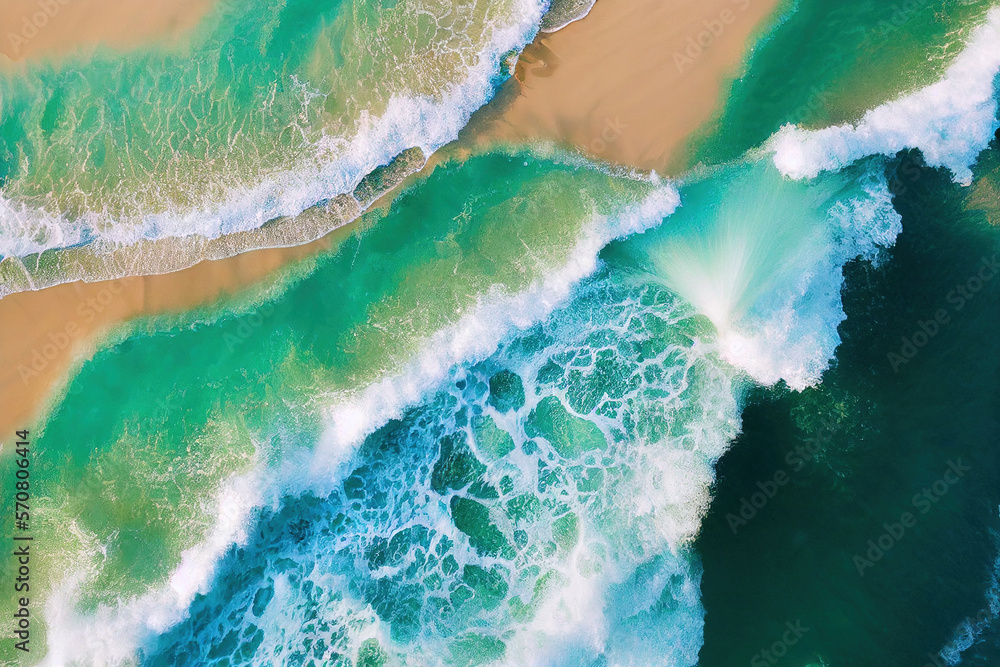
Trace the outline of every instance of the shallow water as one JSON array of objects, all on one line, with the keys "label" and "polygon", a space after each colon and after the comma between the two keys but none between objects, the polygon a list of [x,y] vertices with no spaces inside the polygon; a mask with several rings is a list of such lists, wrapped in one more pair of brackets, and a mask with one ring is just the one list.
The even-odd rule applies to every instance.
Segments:
[{"label": "shallow water", "polygon": [[[9,258],[3,273],[13,283],[26,270],[38,286],[77,278],[100,279],[172,269],[154,253],[140,252],[142,242],[160,241],[166,255],[186,249],[180,239],[194,235],[206,239],[254,230],[282,216],[292,216],[354,190],[364,176],[408,149],[419,148],[426,155],[454,138],[473,112],[491,97],[510,56],[527,43],[536,31],[542,5],[526,1],[378,3],[348,0],[322,4],[299,0],[286,3],[221,3],[181,45],[120,54],[99,51],[59,66],[35,64],[3,74],[0,98],[0,259]],[[264,230],[255,243],[262,247],[277,241]],[[84,245],[86,253],[40,253]]]},{"label": "shallow water", "polygon": [[[44,548],[33,572],[49,663],[236,664],[796,665],[988,664],[998,645],[997,355],[991,351],[997,304],[997,145],[997,14],[978,2],[914,10],[902,45],[889,49],[879,27],[888,9],[802,1],[759,42],[724,109],[724,130],[706,128],[701,167],[677,182],[613,171],[577,156],[523,147],[446,162],[412,182],[387,208],[369,212],[335,248],[226,303],[180,316],[143,320],[118,331],[75,373],[35,440],[36,536]],[[869,65],[852,61],[859,30],[875,41],[873,58],[895,72],[920,59],[932,65],[847,103],[853,80]],[[285,21],[315,21],[330,43],[344,43],[322,19],[288,6],[263,44],[277,44]],[[395,8],[334,6],[330,16],[392,22]],[[768,87],[789,48],[805,50],[792,81]],[[802,80],[837,92],[801,114]],[[4,188],[44,187],[23,172]],[[806,39],[820,24],[834,26],[820,38]],[[485,81],[505,75],[498,59]],[[861,125],[823,129],[848,117]]]}]

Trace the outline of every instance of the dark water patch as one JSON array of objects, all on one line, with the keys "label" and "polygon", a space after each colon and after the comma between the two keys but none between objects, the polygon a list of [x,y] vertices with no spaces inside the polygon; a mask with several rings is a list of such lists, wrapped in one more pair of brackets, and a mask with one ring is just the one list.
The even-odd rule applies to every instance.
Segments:
[{"label": "dark water patch", "polygon": [[[950,640],[958,622],[982,609],[997,550],[989,531],[998,527],[1000,456],[1000,351],[995,344],[1000,302],[1000,282],[991,273],[1000,244],[1000,233],[985,222],[985,215],[963,211],[964,189],[951,183],[945,173],[924,168],[913,154],[894,162],[887,176],[906,184],[893,190],[904,228],[887,261],[877,268],[858,262],[845,267],[844,307],[848,318],[840,327],[842,345],[821,386],[801,392],[759,391],[745,412],[743,433],[719,465],[716,495],[699,540],[705,571],[702,588],[706,619],[702,666],[747,664],[924,665]],[[908,166],[917,176],[890,173]]]}]

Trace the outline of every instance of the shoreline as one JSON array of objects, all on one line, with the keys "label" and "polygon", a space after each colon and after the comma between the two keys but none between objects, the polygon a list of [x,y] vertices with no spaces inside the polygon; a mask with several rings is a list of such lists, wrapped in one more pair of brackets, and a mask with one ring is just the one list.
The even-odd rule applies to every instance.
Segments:
[{"label": "shoreline", "polygon": [[6,441],[15,430],[23,428],[35,429],[78,363],[87,360],[115,327],[140,317],[183,312],[207,304],[278,275],[281,269],[330,247],[335,230],[321,239],[301,246],[253,251],[224,260],[203,262],[182,271],[159,275],[131,277],[92,283],[65,283],[38,291],[18,292],[0,299],[0,319],[5,325],[5,335],[0,343],[0,402],[4,407],[0,420],[0,442]]},{"label": "shoreline", "polygon": [[[553,33],[540,33],[519,59],[515,73],[494,99],[477,112],[456,141],[429,157],[422,169],[401,181],[368,209],[387,205],[398,192],[443,161],[499,144],[517,142],[547,142],[582,151],[592,157],[639,170],[678,174],[686,164],[685,141],[715,113],[729,80],[741,66],[749,39],[780,3],[776,0],[713,0],[699,4],[689,1],[666,9],[656,0],[628,4],[621,0],[599,0],[586,16]],[[87,360],[115,327],[139,317],[180,312],[203,306],[272,277],[279,269],[323,252],[355,228],[355,220],[310,243],[292,247],[255,250],[225,259],[205,261],[177,272],[90,283],[71,282],[35,291],[19,292],[0,298],[0,319],[8,328],[0,343],[0,443],[19,428],[36,428],[77,364]],[[717,32],[690,63],[677,61],[685,56],[684,45],[706,30],[705,23]],[[663,95],[688,94],[685,106],[662,102]],[[675,68],[650,80],[650,69]],[[176,0],[186,6],[208,0]],[[99,0],[109,5],[121,0]]]}]

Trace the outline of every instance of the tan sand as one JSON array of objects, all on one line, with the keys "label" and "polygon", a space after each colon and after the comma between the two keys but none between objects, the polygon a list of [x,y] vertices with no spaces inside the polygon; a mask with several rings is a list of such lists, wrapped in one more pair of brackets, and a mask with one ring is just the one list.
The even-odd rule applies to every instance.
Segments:
[{"label": "tan sand", "polygon": [[522,85],[504,109],[481,121],[480,136],[509,141],[543,140],[570,145],[594,157],[618,164],[665,173],[678,173],[686,167],[685,142],[711,117],[729,80],[738,75],[749,40],[766,27],[780,2],[776,0],[599,0],[586,18],[550,35],[542,35],[523,54],[514,74]]},{"label": "tan sand", "polygon": [[[683,163],[684,140],[713,115],[726,81],[738,70],[748,38],[774,10],[777,0],[599,0],[588,16],[551,35],[541,35],[519,60],[515,81],[474,119],[460,141],[442,153],[457,156],[494,141],[542,140],[568,143],[597,157],[642,169],[667,170]],[[203,263],[176,273],[89,284],[75,283],[0,298],[0,442],[18,428],[33,428],[51,396],[62,386],[73,363],[89,356],[100,336],[118,324],[140,315],[184,311],[261,280],[283,264],[320,252],[352,228],[351,224],[314,243],[294,248],[256,251],[224,260]],[[431,157],[424,173],[440,162],[441,154]],[[113,5],[119,0],[100,0]]]},{"label": "tan sand", "polygon": [[95,283],[69,283],[37,291],[12,294],[0,300],[0,321],[3,327],[0,348],[0,442],[6,442],[15,429],[33,429],[50,396],[64,384],[67,373],[76,361],[87,358],[93,353],[95,343],[114,326],[141,315],[180,312],[211,302],[270,276],[280,267],[329,247],[337,231],[318,241],[294,248],[254,251],[224,260],[204,262],[183,271],[156,276],[134,277]]},{"label": "tan sand", "polygon": [[125,49],[145,45],[152,41],[168,41],[178,38],[200,21],[214,4],[212,0],[1,0],[0,5],[0,66],[16,63],[29,58],[55,58],[100,45],[118,49]]}]

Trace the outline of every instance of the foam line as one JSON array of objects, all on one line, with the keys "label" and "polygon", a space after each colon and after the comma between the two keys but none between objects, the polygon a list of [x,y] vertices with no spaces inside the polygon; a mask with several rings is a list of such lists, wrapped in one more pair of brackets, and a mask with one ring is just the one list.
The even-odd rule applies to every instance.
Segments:
[{"label": "foam line", "polygon": [[195,595],[208,590],[218,562],[232,544],[243,544],[247,537],[246,530],[250,514],[262,502],[260,470],[231,478],[221,485],[215,499],[217,521],[206,540],[187,549],[181,554],[181,562],[172,574],[166,586],[115,606],[102,605],[92,614],[79,614],[74,607],[81,588],[99,565],[92,564],[73,573],[51,594],[45,605],[48,651],[40,665],[55,667],[70,664],[120,665],[130,663],[146,640],[183,620]]},{"label": "foam line", "polygon": [[813,178],[823,171],[836,171],[865,156],[877,154],[891,155],[908,148],[921,149],[928,166],[949,168],[957,181],[966,185],[971,183],[973,166],[978,155],[989,144],[998,128],[995,80],[1000,70],[1000,7],[988,12],[986,23],[975,31],[965,49],[948,68],[943,79],[927,87],[901,97],[867,112],[858,125],[847,124],[816,130],[805,130],[793,125],[784,126],[770,141],[775,164],[784,175],[798,179]]},{"label": "foam line", "polygon": [[[511,23],[495,27],[489,42],[462,81],[441,88],[436,97],[396,95],[389,100],[385,113],[378,117],[360,117],[356,135],[347,137],[326,135],[313,147],[314,156],[336,155],[320,166],[285,170],[269,176],[251,189],[232,190],[223,201],[207,202],[194,208],[146,214],[139,225],[128,225],[106,219],[106,213],[91,210],[74,219],[51,214],[0,195],[0,257],[20,257],[97,241],[113,246],[130,246],[145,240],[185,237],[195,235],[208,239],[258,228],[276,218],[295,216],[318,203],[352,191],[366,174],[387,163],[407,149],[419,147],[427,156],[456,138],[475,110],[487,102],[494,93],[495,78],[504,55],[523,48],[535,36],[545,3],[534,0],[518,0],[510,11]],[[91,279],[112,279],[123,275],[100,275]],[[132,273],[144,273],[144,267],[132,267]],[[295,84],[305,88],[305,84],[296,80]],[[316,93],[304,89],[304,95]]]},{"label": "foam line", "polygon": [[657,225],[680,205],[680,195],[674,186],[665,184],[645,199],[613,220],[599,220],[576,246],[568,263],[524,292],[512,295],[495,294],[484,297],[475,308],[456,323],[437,332],[404,372],[370,386],[357,395],[332,402],[327,414],[330,425],[317,446],[311,477],[322,489],[338,479],[334,472],[346,453],[350,452],[368,435],[391,419],[399,417],[407,407],[416,403],[429,391],[433,390],[457,363],[489,356],[509,330],[524,327],[541,320],[568,297],[573,286],[596,269],[598,252],[612,240],[643,231]]},{"label": "foam line", "polygon": [[[247,526],[253,511],[281,494],[327,489],[339,482],[338,474],[363,437],[419,400],[457,364],[489,355],[512,327],[525,327],[543,318],[568,297],[574,285],[597,268],[599,251],[611,240],[656,226],[680,204],[676,187],[664,183],[645,199],[613,219],[598,219],[577,246],[567,264],[547,276],[526,291],[513,295],[493,294],[483,297],[479,305],[457,323],[435,334],[405,372],[372,385],[358,395],[334,402],[327,412],[330,426],[315,449],[312,459],[304,464],[294,460],[279,470],[266,471],[261,463],[253,472],[232,478],[222,485],[216,499],[216,523],[206,539],[184,551],[179,564],[164,587],[112,607],[105,605],[92,614],[80,614],[74,609],[82,584],[93,575],[97,564],[73,574],[53,593],[45,607],[45,617],[50,629],[49,650],[43,665],[60,665],[83,659],[89,664],[127,664],[148,641],[185,619],[194,596],[209,589],[219,561],[231,545],[245,543]],[[303,475],[303,464],[310,474]]]}]

